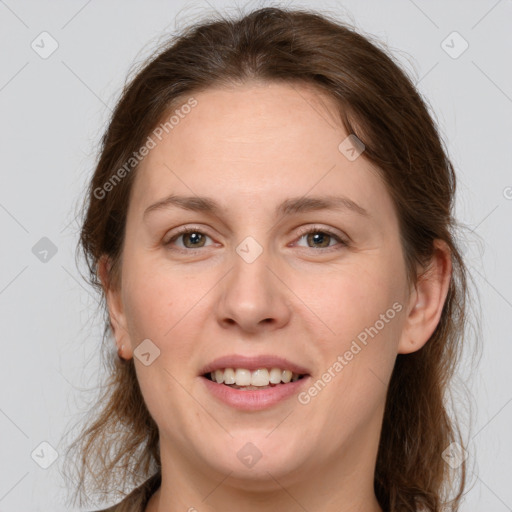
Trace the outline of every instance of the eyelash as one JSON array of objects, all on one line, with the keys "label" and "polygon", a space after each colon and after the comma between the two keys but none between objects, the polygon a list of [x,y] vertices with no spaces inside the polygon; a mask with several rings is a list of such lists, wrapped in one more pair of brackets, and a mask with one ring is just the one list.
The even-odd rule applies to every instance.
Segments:
[{"label": "eyelash", "polygon": [[[312,233],[320,233],[328,235],[338,241],[341,247],[348,247],[349,243],[346,239],[342,238],[337,234],[330,230],[319,226],[313,226],[300,232],[298,240],[302,239],[305,236]],[[162,244],[167,247],[169,246],[182,235],[192,233],[198,233],[209,236],[198,228],[190,227],[182,227],[167,241]],[[305,247],[305,249],[309,249],[317,251],[329,252],[333,250],[339,250],[333,246],[329,246],[324,248]],[[192,248],[175,248],[171,249],[184,253],[189,253],[195,249]],[[204,247],[199,247],[196,249],[201,249]]]}]

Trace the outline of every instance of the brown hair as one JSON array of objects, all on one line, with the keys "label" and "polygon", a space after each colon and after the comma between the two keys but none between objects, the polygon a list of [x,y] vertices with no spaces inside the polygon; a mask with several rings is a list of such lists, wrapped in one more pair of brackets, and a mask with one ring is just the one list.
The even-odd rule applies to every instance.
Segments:
[{"label": "brown hair", "polygon": [[[339,105],[339,115],[347,133],[356,135],[365,145],[364,156],[379,168],[397,211],[408,279],[413,284],[417,281],[416,264],[426,268],[433,255],[434,239],[444,240],[451,252],[453,270],[447,298],[436,330],[421,351],[397,357],[388,391],[375,473],[375,493],[382,508],[387,511],[440,511],[447,505],[457,511],[466,481],[466,462],[453,472],[440,455],[454,440],[464,445],[455,419],[451,418],[445,402],[449,383],[458,362],[466,330],[468,289],[466,268],[456,242],[454,216],[455,172],[425,103],[406,74],[378,44],[327,14],[300,9],[263,8],[236,19],[222,18],[194,24],[158,51],[125,87],[102,140],[100,156],[83,206],[86,210],[79,243],[88,264],[90,282],[105,299],[96,269],[101,256],[108,256],[110,263],[109,286],[118,286],[127,211],[136,165],[105,192],[107,183],[143,145],[151,131],[176,108],[194,94],[209,87],[258,80],[313,85]],[[158,429],[146,407],[138,385],[133,360],[120,360],[114,351],[112,341],[106,342],[111,329],[106,308],[103,350],[109,373],[87,425],[68,451],[77,451],[78,479],[77,494],[93,491],[105,492],[139,484],[160,466]],[[85,484],[88,472],[94,482]]]}]

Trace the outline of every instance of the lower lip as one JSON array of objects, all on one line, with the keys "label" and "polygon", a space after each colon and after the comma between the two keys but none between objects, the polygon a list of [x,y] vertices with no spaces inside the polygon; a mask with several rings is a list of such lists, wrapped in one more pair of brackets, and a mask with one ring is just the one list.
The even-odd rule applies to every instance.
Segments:
[{"label": "lower lip", "polygon": [[285,384],[281,384],[268,388],[260,390],[242,390],[230,387],[226,385],[217,383],[210,380],[203,376],[201,378],[209,392],[221,401],[237,409],[244,410],[259,410],[268,408],[292,396],[297,394],[310,377],[306,376],[296,381]]}]

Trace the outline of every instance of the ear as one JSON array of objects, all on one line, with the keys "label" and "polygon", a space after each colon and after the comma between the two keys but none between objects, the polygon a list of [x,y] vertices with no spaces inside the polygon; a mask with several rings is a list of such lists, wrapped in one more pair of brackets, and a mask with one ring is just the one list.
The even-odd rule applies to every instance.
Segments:
[{"label": "ear", "polygon": [[422,348],[431,337],[439,322],[448,292],[452,273],[451,251],[444,241],[437,239],[434,242],[434,254],[428,267],[420,276],[410,295],[410,299],[398,348],[398,353],[403,354],[414,352]]},{"label": "ear", "polygon": [[111,260],[105,255],[100,257],[97,265],[98,275],[100,279],[106,299],[109,315],[111,327],[114,335],[119,356],[124,359],[131,359],[133,356],[132,348],[128,333],[125,315],[121,297],[120,285],[116,287],[112,283],[110,270],[111,268]]}]

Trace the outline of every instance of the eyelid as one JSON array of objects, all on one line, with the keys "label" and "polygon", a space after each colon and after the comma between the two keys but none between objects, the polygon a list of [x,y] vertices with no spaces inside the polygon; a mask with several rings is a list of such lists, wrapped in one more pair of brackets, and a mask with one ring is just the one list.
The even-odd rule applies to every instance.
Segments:
[{"label": "eyelid", "polygon": [[311,247],[297,246],[302,250],[310,252],[312,251],[321,254],[328,254],[334,252],[336,252],[351,246],[351,241],[347,235],[343,235],[334,230],[334,229],[316,225],[312,225],[304,228],[297,237],[295,244],[305,236],[311,233],[315,233],[319,232],[325,234],[331,238],[337,240],[337,244],[319,248]]},{"label": "eyelid", "polygon": [[[299,232],[293,243],[295,243],[309,233],[320,232],[326,234],[331,237],[336,239],[342,247],[347,247],[351,243],[350,238],[346,235],[338,232],[332,228],[314,224],[299,228]],[[162,242],[164,246],[168,246],[182,235],[187,233],[198,232],[212,239],[212,238],[203,227],[191,225],[187,225],[177,228],[167,241]],[[304,247],[300,247],[303,249],[308,249],[319,252],[327,252],[331,250],[336,250],[336,246],[329,246],[324,248]],[[181,252],[191,252],[199,249],[203,249],[206,247],[200,247],[196,248],[177,248],[173,250]]]},{"label": "eyelid", "polygon": [[350,241],[349,237],[343,233],[338,231],[333,228],[327,227],[320,225],[312,224],[314,225],[307,226],[303,228],[299,228],[299,239],[303,236],[312,232],[321,232],[329,235],[348,245]]},{"label": "eyelid", "polygon": [[203,227],[191,225],[187,225],[176,228],[171,236],[167,240],[162,243],[165,245],[169,245],[173,241],[181,236],[181,235],[193,232],[198,232],[212,238]]}]

